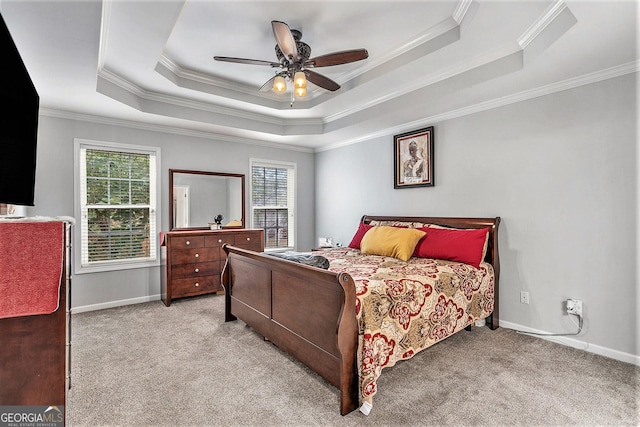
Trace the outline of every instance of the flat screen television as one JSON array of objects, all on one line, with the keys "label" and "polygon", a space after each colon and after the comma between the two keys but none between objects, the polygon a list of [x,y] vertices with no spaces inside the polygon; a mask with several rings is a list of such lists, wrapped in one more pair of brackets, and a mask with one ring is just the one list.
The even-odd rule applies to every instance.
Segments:
[{"label": "flat screen television", "polygon": [[19,205],[33,206],[35,189],[37,135],[38,127],[39,97],[10,33],[2,15],[0,13],[0,56],[2,60],[2,83],[1,96],[3,107],[0,116],[0,203]]}]

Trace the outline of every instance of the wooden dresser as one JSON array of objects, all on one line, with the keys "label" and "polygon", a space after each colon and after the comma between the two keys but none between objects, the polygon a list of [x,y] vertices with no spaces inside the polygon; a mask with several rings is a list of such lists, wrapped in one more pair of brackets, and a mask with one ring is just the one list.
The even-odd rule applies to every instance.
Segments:
[{"label": "wooden dresser", "polygon": [[161,297],[166,306],[170,306],[172,299],[224,291],[221,281],[221,272],[227,257],[221,246],[227,244],[260,252],[264,252],[264,229],[225,229],[217,230],[175,231],[164,233],[164,241],[161,247]]}]

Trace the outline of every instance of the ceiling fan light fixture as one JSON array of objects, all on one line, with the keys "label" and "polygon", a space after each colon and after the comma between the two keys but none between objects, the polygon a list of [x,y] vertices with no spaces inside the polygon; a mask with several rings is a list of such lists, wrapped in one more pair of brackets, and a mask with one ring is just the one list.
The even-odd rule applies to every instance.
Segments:
[{"label": "ceiling fan light fixture", "polygon": [[294,76],[294,87],[297,88],[306,88],[307,83],[305,74],[301,71],[297,71]]},{"label": "ceiling fan light fixture", "polygon": [[276,76],[274,80],[273,86],[273,90],[278,93],[281,93],[286,91],[286,82],[283,76]]},{"label": "ceiling fan light fixture", "polygon": [[269,92],[271,84],[274,92],[279,93],[287,92],[287,80],[293,85],[291,93],[292,104],[295,96],[302,97],[306,96],[307,76],[314,85],[326,90],[334,92],[340,89],[340,85],[329,78],[310,69],[350,63],[368,58],[368,53],[366,49],[354,49],[335,52],[314,57],[310,59],[311,53],[311,47],[301,40],[302,34],[300,30],[291,30],[285,22],[271,21],[273,33],[276,41],[275,51],[278,62],[243,58],[214,56],[215,60],[220,61],[244,64],[268,66],[279,69],[276,74],[260,87],[261,92]]}]

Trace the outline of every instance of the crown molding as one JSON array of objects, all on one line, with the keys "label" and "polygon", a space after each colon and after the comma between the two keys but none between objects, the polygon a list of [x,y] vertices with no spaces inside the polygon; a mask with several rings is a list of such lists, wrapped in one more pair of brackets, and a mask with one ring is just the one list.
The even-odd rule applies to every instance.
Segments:
[{"label": "crown molding", "polygon": [[523,50],[537,37],[548,27],[568,8],[563,0],[557,0],[551,4],[539,18],[518,38],[517,42]]},{"label": "crown molding", "polygon": [[[147,91],[134,84],[121,76],[109,70],[102,68],[98,73],[98,79],[102,79],[131,95],[141,101],[151,101],[182,108],[188,108],[221,115],[230,116],[251,121],[258,122],[281,127],[295,126],[300,127],[308,126],[313,127],[322,127],[324,123],[323,119],[309,118],[302,118],[298,119],[282,118],[256,113],[234,108],[221,106],[170,95]],[[105,96],[114,97],[109,94],[102,92]],[[100,92],[100,86],[98,84],[98,92]],[[140,106],[144,102],[138,102]],[[139,110],[145,112],[139,108],[133,107]]]},{"label": "crown molding", "polygon": [[291,151],[312,153],[315,149],[288,144],[235,136],[226,135],[213,132],[202,131],[191,129],[184,127],[172,126],[100,116],[44,107],[39,110],[39,115],[50,117],[104,125],[122,127],[139,130],[163,133],[218,141],[237,144],[242,144],[266,147]]},{"label": "crown molding", "polygon": [[462,108],[427,117],[416,121],[410,122],[340,142],[313,148],[302,147],[287,143],[282,143],[232,136],[211,132],[194,130],[184,127],[161,125],[92,115],[52,108],[40,107],[39,115],[115,126],[201,138],[232,143],[237,143],[303,152],[323,152],[366,141],[374,138],[386,136],[413,127],[419,127],[436,122],[453,119],[488,110],[587,85],[639,72],[640,68],[640,61],[633,61],[628,63],[547,85],[527,90],[511,95],[486,101]]},{"label": "crown molding", "polygon": [[108,45],[108,30],[111,14],[111,1],[103,1],[101,6],[102,6],[101,20],[100,37],[100,44],[98,50],[98,70],[102,69],[105,64],[105,56],[107,51]]},{"label": "crown molding", "polygon": [[163,66],[175,76],[182,79],[189,80],[214,87],[217,87],[235,91],[254,96],[256,92],[254,87],[248,85],[235,82],[227,79],[219,78],[215,76],[201,73],[181,67],[170,57],[166,54],[162,54],[159,59],[158,64]]},{"label": "crown molding", "polygon": [[634,61],[628,63],[595,72],[536,88],[523,91],[510,95],[486,101],[424,118],[379,131],[370,133],[360,137],[316,148],[316,152],[327,151],[362,142],[375,138],[386,136],[412,128],[423,127],[438,122],[457,118],[544,96],[588,85],[634,73],[640,72],[640,61]]},{"label": "crown molding", "polygon": [[469,9],[474,0],[460,0],[452,16],[455,22],[459,25],[461,24]]},{"label": "crown molding", "polygon": [[[368,102],[359,104],[343,111],[324,117],[327,124],[383,103],[415,91],[435,84],[465,73],[470,73],[476,71],[481,72],[483,67],[490,64],[495,63],[521,51],[510,47],[504,47],[482,55],[472,59],[464,64],[460,64],[432,75],[427,75],[422,78],[417,78],[388,94],[373,99]],[[493,78],[491,76],[486,78]]]}]

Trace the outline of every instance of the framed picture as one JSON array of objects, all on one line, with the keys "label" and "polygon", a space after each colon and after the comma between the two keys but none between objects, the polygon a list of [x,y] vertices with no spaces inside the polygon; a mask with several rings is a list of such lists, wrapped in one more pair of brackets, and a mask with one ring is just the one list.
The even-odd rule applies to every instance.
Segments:
[{"label": "framed picture", "polygon": [[432,126],[426,128],[397,135],[394,136],[394,189],[421,186],[434,186],[434,128]]}]

